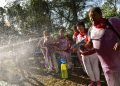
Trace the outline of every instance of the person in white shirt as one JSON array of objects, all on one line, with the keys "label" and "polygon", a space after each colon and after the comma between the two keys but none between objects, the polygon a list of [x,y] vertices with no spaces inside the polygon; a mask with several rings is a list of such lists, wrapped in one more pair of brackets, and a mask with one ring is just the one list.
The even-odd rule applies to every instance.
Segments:
[{"label": "person in white shirt", "polygon": [[86,30],[85,26],[84,22],[80,21],[81,22],[78,22],[76,26],[77,26],[77,30],[79,31],[79,35],[77,37],[77,41],[76,41],[78,45],[79,43],[79,51],[82,58],[82,60],[85,70],[91,81],[91,83],[87,86],[96,86],[97,83],[97,86],[101,86],[100,81],[100,73],[98,63],[98,59],[95,51],[92,47],[92,49],[87,49],[83,46],[88,42],[89,38],[88,40],[87,29]]}]

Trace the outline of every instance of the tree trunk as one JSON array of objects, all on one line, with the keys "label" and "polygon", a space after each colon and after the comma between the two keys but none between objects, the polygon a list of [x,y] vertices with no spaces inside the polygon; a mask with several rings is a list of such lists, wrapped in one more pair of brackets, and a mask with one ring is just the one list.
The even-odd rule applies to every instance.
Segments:
[{"label": "tree trunk", "polygon": [[71,0],[72,6],[73,18],[73,24],[76,24],[78,20],[77,10],[76,1],[77,0]]}]

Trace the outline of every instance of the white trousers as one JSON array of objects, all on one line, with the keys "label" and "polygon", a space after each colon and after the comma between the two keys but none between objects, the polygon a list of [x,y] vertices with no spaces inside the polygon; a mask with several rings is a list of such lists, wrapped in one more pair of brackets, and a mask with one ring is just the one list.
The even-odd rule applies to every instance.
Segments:
[{"label": "white trousers", "polygon": [[77,54],[78,58],[83,70],[85,73],[85,69],[83,64],[82,57],[80,54],[79,50],[78,49]]},{"label": "white trousers", "polygon": [[46,49],[41,49],[42,52],[44,56],[45,67],[48,71],[52,71],[53,69],[57,71],[58,71],[58,66],[56,58],[54,54],[55,53],[51,51],[50,53],[49,50],[46,46]]},{"label": "white trousers", "polygon": [[95,54],[84,56],[82,54],[82,59],[85,70],[92,82],[93,81],[99,81],[100,79],[100,73],[98,63],[98,58],[96,52]]}]

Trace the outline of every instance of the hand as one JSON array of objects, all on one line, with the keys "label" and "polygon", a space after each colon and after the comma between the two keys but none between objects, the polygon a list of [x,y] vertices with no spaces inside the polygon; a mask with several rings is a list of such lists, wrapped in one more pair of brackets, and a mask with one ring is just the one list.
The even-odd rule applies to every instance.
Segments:
[{"label": "hand", "polygon": [[114,45],[113,50],[118,51],[120,51],[120,41],[118,42]]},{"label": "hand", "polygon": [[93,46],[92,42],[87,42],[85,46],[85,48],[89,49],[93,48]]},{"label": "hand", "polygon": [[86,49],[85,45],[80,45],[80,50],[85,51]]},{"label": "hand", "polygon": [[73,48],[71,51],[74,53],[75,53],[79,50],[77,48]]}]

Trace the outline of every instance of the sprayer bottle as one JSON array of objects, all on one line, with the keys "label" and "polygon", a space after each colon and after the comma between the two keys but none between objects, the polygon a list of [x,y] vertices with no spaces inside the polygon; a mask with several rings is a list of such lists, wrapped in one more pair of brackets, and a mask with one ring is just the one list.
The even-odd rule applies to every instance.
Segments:
[{"label": "sprayer bottle", "polygon": [[63,59],[61,59],[61,76],[63,79],[67,79],[68,77],[67,65],[65,60]]}]

